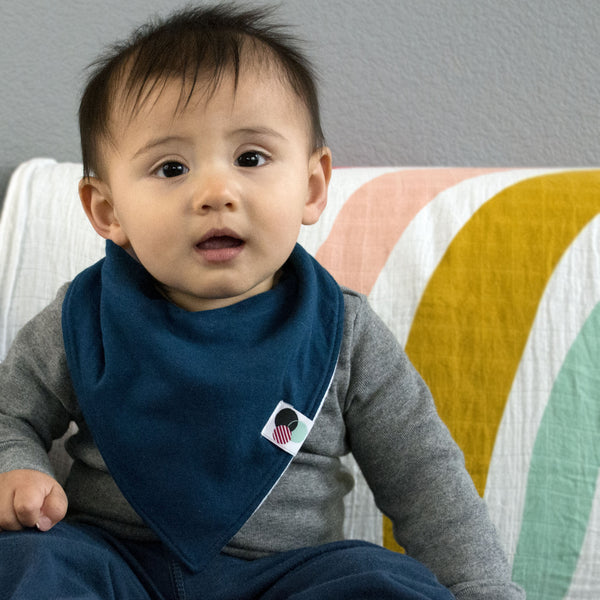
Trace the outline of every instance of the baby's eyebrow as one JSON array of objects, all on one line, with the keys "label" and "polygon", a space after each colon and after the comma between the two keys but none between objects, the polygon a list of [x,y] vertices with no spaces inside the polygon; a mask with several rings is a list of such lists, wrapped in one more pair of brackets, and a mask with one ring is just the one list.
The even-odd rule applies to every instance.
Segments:
[{"label": "baby's eyebrow", "polygon": [[283,140],[287,139],[283,134],[276,130],[267,126],[257,126],[255,127],[247,127],[239,128],[233,131],[233,135],[237,135],[241,136],[248,135],[252,136],[253,135],[268,137],[275,137]]},{"label": "baby's eyebrow", "polygon": [[147,153],[158,147],[171,143],[184,143],[189,142],[189,138],[185,136],[172,135],[168,135],[151,139],[147,142],[142,145],[133,155],[134,159]]}]

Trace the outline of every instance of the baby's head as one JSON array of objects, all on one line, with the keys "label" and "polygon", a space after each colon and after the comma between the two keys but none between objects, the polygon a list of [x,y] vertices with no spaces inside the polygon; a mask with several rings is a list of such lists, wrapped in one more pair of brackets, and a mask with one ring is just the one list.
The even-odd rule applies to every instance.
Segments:
[{"label": "baby's head", "polygon": [[164,294],[176,304],[190,311],[223,307],[270,289],[295,245],[301,224],[315,224],[326,204],[328,183],[331,173],[331,155],[323,140],[316,91],[310,65],[280,28],[268,24],[264,11],[238,11],[227,4],[215,8],[186,10],[161,23],[140,29],[131,40],[117,46],[95,65],[79,107],[84,170],[79,192],[87,215],[97,232],[128,251],[149,271]]}]

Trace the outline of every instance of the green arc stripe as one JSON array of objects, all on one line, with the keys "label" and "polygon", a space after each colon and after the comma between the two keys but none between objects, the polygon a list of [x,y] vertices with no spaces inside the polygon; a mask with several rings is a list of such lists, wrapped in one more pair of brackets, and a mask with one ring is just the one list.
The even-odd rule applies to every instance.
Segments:
[{"label": "green arc stripe", "polygon": [[568,353],[554,385],[536,437],[528,479],[522,526],[513,565],[513,579],[526,589],[528,598],[544,600],[562,599],[567,593],[576,567],[586,533],[600,467],[600,373],[598,366],[600,359],[600,304],[594,308]]}]

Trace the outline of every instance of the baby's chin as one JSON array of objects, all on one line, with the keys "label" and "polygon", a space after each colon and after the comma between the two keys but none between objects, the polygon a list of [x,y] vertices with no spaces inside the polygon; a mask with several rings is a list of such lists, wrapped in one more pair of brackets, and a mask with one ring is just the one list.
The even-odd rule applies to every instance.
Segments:
[{"label": "baby's chin", "polygon": [[156,282],[157,291],[167,300],[180,308],[189,312],[198,312],[212,310],[216,310],[230,306],[271,290],[278,282],[281,276],[280,270],[276,274],[249,289],[229,289],[213,290],[210,295],[200,296],[171,288]]}]

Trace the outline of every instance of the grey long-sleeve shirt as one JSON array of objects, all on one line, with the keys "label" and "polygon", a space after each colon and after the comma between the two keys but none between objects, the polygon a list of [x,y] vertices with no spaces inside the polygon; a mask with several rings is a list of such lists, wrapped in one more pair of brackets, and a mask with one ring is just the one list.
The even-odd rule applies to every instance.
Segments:
[{"label": "grey long-sleeve shirt", "polygon": [[[438,416],[429,391],[395,339],[361,295],[344,288],[345,308],[344,338],[334,379],[320,414],[306,442],[269,496],[223,550],[244,559],[343,539],[343,496],[352,488],[352,478],[340,463],[340,457],[352,451],[383,513],[392,519],[396,538],[409,554],[428,566],[458,599],[510,600],[524,598],[524,592],[510,581],[509,568],[484,504],[465,469],[463,456]],[[61,313],[66,286],[52,303],[21,330],[0,369],[0,472],[21,468],[34,469],[53,474],[46,452],[53,440],[61,436],[73,419],[80,430],[66,445],[75,462],[65,487],[69,500],[68,519],[93,523],[120,537],[143,540],[156,538],[127,502],[111,477],[83,419],[69,377],[62,335]]]}]

